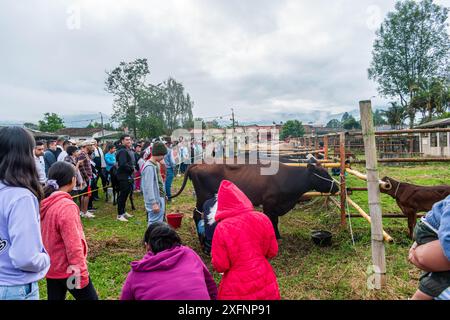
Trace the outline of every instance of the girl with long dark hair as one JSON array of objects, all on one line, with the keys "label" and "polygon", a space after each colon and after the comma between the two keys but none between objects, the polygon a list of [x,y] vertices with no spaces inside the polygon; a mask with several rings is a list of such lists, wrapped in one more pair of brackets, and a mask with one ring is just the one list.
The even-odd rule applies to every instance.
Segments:
[{"label": "girl with long dark hair", "polygon": [[44,190],[46,198],[42,202],[41,208],[42,234],[44,243],[49,253],[52,264],[46,276],[48,300],[64,300],[68,290],[76,300],[97,300],[98,297],[88,273],[87,264],[87,253],[88,249],[79,213],[79,209],[72,199],[70,193],[77,184],[76,170],[73,165],[67,162],[56,162],[50,169],[47,183]]},{"label": "girl with long dark hair", "polygon": [[23,128],[15,127],[0,128],[0,271],[0,300],[39,300],[38,281],[44,277],[50,267],[50,259],[43,245],[40,228],[39,203],[43,196],[42,188],[39,182],[33,152],[35,141],[31,134]]}]

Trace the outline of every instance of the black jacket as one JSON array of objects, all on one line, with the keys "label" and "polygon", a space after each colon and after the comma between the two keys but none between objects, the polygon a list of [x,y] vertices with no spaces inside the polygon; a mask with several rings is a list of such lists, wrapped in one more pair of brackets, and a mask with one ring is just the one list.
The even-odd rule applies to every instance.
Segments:
[{"label": "black jacket", "polygon": [[135,168],[135,158],[134,153],[132,150],[128,149],[123,146],[121,146],[117,152],[116,157],[118,167],[117,172],[117,179],[122,181],[132,179]]}]

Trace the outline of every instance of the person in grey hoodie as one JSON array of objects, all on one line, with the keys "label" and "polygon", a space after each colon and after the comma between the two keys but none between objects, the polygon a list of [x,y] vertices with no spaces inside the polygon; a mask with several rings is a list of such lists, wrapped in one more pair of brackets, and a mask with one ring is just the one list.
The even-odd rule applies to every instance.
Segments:
[{"label": "person in grey hoodie", "polygon": [[164,222],[165,204],[165,187],[161,175],[159,163],[167,153],[167,148],[162,142],[155,142],[152,149],[152,156],[143,166],[141,174],[141,189],[143,192],[144,202],[148,217],[148,226],[156,222]]},{"label": "person in grey hoodie", "polygon": [[43,197],[42,188],[38,180],[33,151],[35,143],[31,134],[23,128],[15,127],[0,128],[0,300],[39,300],[38,281],[45,276],[50,266],[49,256],[44,248],[40,228],[39,202]]}]

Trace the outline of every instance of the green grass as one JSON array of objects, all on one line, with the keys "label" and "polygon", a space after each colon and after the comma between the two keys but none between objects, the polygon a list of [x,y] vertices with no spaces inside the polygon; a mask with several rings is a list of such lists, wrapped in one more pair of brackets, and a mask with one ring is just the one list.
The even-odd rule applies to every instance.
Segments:
[{"label": "green grass", "polygon": [[[345,229],[340,226],[339,212],[331,205],[326,209],[323,198],[318,198],[298,206],[291,212],[280,218],[280,230],[283,237],[280,243],[279,254],[272,262],[279,283],[282,299],[407,299],[415,292],[420,271],[408,263],[407,256],[411,241],[407,236],[407,219],[384,219],[384,228],[394,239],[394,243],[386,245],[387,275],[387,288],[382,291],[368,290],[366,269],[371,265],[370,227],[364,219],[350,219],[356,243],[353,247],[348,225]],[[116,221],[116,207],[102,201],[95,203],[98,208],[95,220],[83,220],[85,233],[89,244],[88,265],[91,277],[101,299],[118,299],[125,278],[130,269],[129,262],[140,259],[144,253],[142,239],[146,226],[146,217],[141,196],[136,195],[135,200],[138,209],[128,224]],[[387,175],[399,180],[426,185],[447,184],[450,179],[450,169],[447,165],[432,164],[408,166],[380,166],[380,177]],[[218,284],[220,276],[212,270],[210,259],[201,252],[192,217],[192,211],[195,204],[192,187],[189,183],[184,192],[173,204],[168,206],[168,213],[181,212],[185,214],[181,227],[178,231],[183,241],[198,252],[209,268]],[[333,246],[326,248],[321,248],[314,245],[310,238],[310,232],[319,229],[330,230],[333,234]],[[393,199],[386,195],[382,195],[383,212],[388,213],[400,212]],[[350,197],[367,211],[367,192],[356,192]],[[365,186],[365,183],[349,175],[347,181],[348,186]],[[45,280],[40,285],[42,299],[46,298]],[[174,184],[175,191],[181,186],[182,178],[177,178]],[[354,166],[358,170],[364,172],[364,167]]]}]

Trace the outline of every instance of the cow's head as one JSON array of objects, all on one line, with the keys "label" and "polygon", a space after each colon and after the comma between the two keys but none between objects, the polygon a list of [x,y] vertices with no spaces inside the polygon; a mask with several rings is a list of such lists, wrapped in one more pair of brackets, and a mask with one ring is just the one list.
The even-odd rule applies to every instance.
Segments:
[{"label": "cow's head", "polygon": [[311,189],[324,193],[330,193],[334,194],[338,192],[339,188],[338,184],[330,175],[326,169],[319,164],[313,164],[309,163],[307,167],[309,174],[311,186]]},{"label": "cow's head", "polygon": [[380,184],[380,192],[390,195],[393,197],[395,196],[395,193],[399,184],[400,183],[396,180],[392,178],[386,176],[381,179],[386,184]]}]

